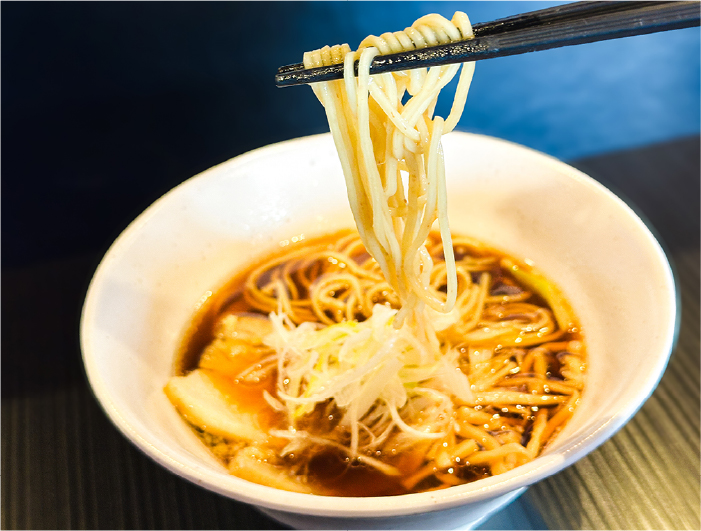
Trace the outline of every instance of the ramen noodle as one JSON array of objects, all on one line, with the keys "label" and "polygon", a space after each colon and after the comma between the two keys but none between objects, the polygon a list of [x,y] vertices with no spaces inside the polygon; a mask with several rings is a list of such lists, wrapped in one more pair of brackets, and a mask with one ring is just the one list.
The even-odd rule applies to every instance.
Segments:
[{"label": "ramen noodle", "polygon": [[393,495],[443,488],[503,473],[534,459],[562,428],[577,407],[584,384],[586,358],[579,325],[559,289],[529,265],[467,237],[450,234],[441,135],[454,128],[462,112],[474,68],[472,62],[463,65],[450,114],[446,120],[433,115],[439,92],[461,69],[455,65],[369,76],[370,61],[377,55],[473,37],[468,17],[458,12],[450,22],[437,14],[423,17],[406,30],[365,39],[355,53],[345,44],[304,54],[305,68],[344,62],[344,79],[313,85],[314,92],[324,106],[342,166],[357,229],[311,239],[299,234],[284,250],[250,266],[209,299],[198,312],[178,358],[176,373],[164,390],[183,417],[231,473],[248,480],[286,490],[326,495],[359,496]]}]

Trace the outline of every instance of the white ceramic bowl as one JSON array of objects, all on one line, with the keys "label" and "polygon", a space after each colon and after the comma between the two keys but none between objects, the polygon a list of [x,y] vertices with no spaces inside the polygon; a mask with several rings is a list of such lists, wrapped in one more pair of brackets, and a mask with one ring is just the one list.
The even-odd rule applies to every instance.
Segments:
[{"label": "white ceramic bowl", "polygon": [[676,306],[673,276],[664,253],[642,221],[617,197],[581,172],[538,152],[497,139],[454,132],[444,138],[451,230],[475,237],[520,258],[530,259],[564,290],[581,321],[588,346],[589,363],[588,382],[579,409],[552,446],[539,459],[505,474],[441,491],[380,498],[333,498],[280,491],[233,477],[209,454],[174,410],[162,390],[172,371],[172,360],[197,303],[205,292],[217,288],[238,269],[297,234],[316,235],[353,225],[340,166],[329,134],[302,138],[262,148],[223,163],[183,183],[153,204],[124,231],[104,257],[91,283],[83,311],[81,332],[84,363],[95,394],[110,419],[137,447],[170,470],[210,490],[255,505],[281,521],[303,528],[440,528],[469,527],[522,492],[523,488],[568,466],[604,442],[632,416],[652,392],[664,371],[674,341]]}]

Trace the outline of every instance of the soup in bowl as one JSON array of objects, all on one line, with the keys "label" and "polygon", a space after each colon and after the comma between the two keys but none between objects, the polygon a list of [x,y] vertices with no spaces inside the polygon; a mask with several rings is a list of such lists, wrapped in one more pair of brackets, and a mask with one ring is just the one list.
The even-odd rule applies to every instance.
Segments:
[{"label": "soup in bowl", "polygon": [[566,467],[602,444],[628,421],[654,389],[664,370],[674,341],[676,306],[673,277],[664,253],[646,226],[625,203],[588,176],[554,159],[521,146],[488,137],[456,132],[444,137],[450,229],[533,265],[561,289],[578,320],[586,342],[587,381],[574,414],[538,457],[515,468],[471,482],[437,490],[382,497],[326,496],[278,489],[232,476],[179,414],[163,389],[176,372],[176,359],[198,309],[237,273],[299,239],[307,240],[354,228],[341,169],[330,134],[307,137],[262,148],[231,160],[190,179],[157,201],[129,226],[108,251],[94,276],[83,311],[81,335],[85,368],[96,396],[113,423],[140,449],[173,472],[210,490],[254,505],[281,522],[303,528],[434,528],[472,525],[519,495],[525,487]]}]

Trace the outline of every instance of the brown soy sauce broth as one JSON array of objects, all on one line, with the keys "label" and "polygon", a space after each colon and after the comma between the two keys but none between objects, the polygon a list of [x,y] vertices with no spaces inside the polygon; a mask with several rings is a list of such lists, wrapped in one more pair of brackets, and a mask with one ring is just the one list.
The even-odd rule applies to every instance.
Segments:
[{"label": "brown soy sauce broth", "polygon": [[[294,250],[308,246],[325,246],[331,249],[337,240],[352,233],[351,230],[346,229],[331,234],[312,239],[292,243],[251,263],[248,267],[237,273],[222,286],[214,291],[196,310],[190,325],[185,333],[175,360],[175,375],[184,375],[196,368],[203,350],[213,341],[215,327],[218,321],[227,314],[251,314],[264,316],[268,315],[248,303],[243,296],[243,288],[246,280],[252,272],[261,265],[270,260],[288,254]],[[298,284],[298,288],[301,292],[305,292],[305,287]]]},{"label": "brown soy sauce broth", "polygon": [[[291,244],[254,262],[236,274],[227,282],[214,292],[198,307],[186,332],[175,360],[175,375],[184,375],[197,368],[203,352],[214,339],[216,326],[221,319],[230,314],[266,316],[266,314],[250,304],[243,295],[245,281],[253,271],[266,262],[305,247],[325,248],[332,249],[336,241],[351,234],[351,230],[343,230],[332,234]],[[308,458],[303,468],[314,491],[319,494],[356,497],[398,495],[447,487],[431,476],[409,488],[402,484],[403,475],[398,477],[389,476],[349,458],[340,450],[322,449]],[[474,257],[495,257],[494,264],[485,270],[491,277],[490,294],[503,290],[507,293],[519,284],[510,274],[499,265],[501,258],[507,258],[524,267],[523,262],[497,250],[483,246],[453,245],[456,261],[468,255]],[[427,445],[418,445],[414,448],[397,453],[390,447],[384,450],[383,460],[409,475],[425,464]],[[462,484],[491,476],[487,467],[455,466],[454,474]],[[563,380],[558,354],[556,353],[547,358],[548,378],[554,380]],[[578,328],[564,334],[560,341],[583,340]],[[536,294],[532,294],[527,301],[548,308],[546,301]],[[533,417],[526,422],[523,444],[525,444],[532,428]],[[429,246],[435,246],[440,240],[439,233],[430,233]],[[280,429],[286,429],[283,417],[279,415],[266,415],[281,420]],[[368,254],[355,254],[359,261],[371,259]],[[296,287],[300,293],[305,294],[307,287],[298,283]],[[442,252],[433,253],[434,260],[444,260]],[[243,397],[248,390],[242,393],[234,392],[228,394]],[[260,394],[265,387],[269,392],[275,390],[267,385],[260,388]],[[473,277],[473,282],[479,282],[479,275]]]},{"label": "brown soy sauce broth", "polygon": [[[401,483],[404,476],[389,476],[359,462],[351,460],[338,451],[332,450],[325,450],[310,458],[308,468],[309,480],[317,492],[335,496],[358,497],[390,496],[421,492],[446,488],[446,485],[430,477],[418,483],[413,488],[408,488]],[[458,473],[462,482],[466,483],[489,477],[488,469],[481,467],[461,467]],[[417,460],[423,463],[425,459],[422,451],[414,450],[406,453],[409,457],[407,461]],[[392,464],[402,464],[398,459],[388,460]]]}]

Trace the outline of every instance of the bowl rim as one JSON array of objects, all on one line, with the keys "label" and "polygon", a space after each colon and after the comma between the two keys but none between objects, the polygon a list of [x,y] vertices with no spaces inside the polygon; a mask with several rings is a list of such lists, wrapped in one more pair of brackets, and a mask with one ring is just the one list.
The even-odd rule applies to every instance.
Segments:
[{"label": "bowl rim", "polygon": [[441,490],[392,496],[359,498],[323,496],[285,491],[252,483],[228,474],[222,479],[222,474],[195,463],[184,463],[149,442],[117,408],[98,369],[91,337],[96,310],[96,292],[119,253],[138,233],[143,226],[165,206],[172,195],[188,187],[196,186],[225,167],[243,164],[272,152],[324,140],[330,132],[287,140],[258,148],[235,157],[210,168],[186,180],[163,195],[142,212],[113,242],[98,265],[88,288],[81,315],[80,338],[83,361],[92,392],[108,418],[138,449],[169,470],[208,490],[244,502],[274,510],[318,516],[366,518],[408,515],[451,508],[464,504],[483,501],[529,485],[563,469],[600,446],[626,424],[649,397],[661,379],[670,357],[678,329],[678,304],[676,284],[670,264],[661,246],[649,228],[629,205],[593,178],[553,157],[522,145],[485,135],[455,131],[451,135],[477,138],[527,153],[554,167],[566,176],[607,196],[635,223],[650,245],[665,274],[670,315],[664,326],[664,349],[636,394],[604,422],[561,447],[557,453],[541,455],[532,461],[504,474]]}]

